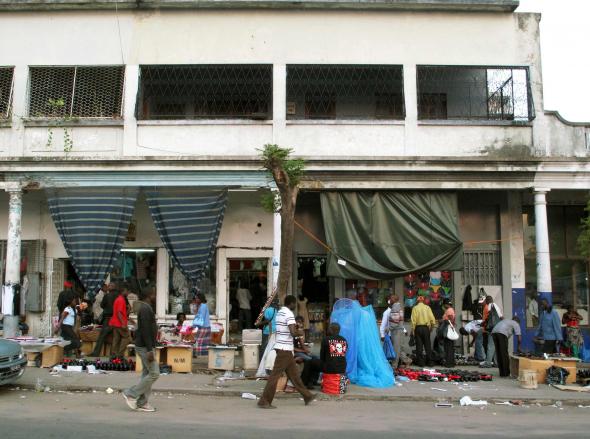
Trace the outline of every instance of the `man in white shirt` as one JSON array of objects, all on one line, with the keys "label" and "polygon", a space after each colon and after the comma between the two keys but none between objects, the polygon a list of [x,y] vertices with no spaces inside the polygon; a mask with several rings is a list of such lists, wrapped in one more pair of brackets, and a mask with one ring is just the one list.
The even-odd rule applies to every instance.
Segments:
[{"label": "man in white shirt", "polygon": [[261,398],[258,403],[259,408],[267,409],[276,408],[272,404],[276,391],[278,380],[285,371],[288,378],[303,397],[306,406],[313,401],[315,397],[304,385],[300,377],[293,353],[293,338],[299,335],[296,326],[295,318],[293,312],[296,307],[297,301],[294,296],[290,295],[285,298],[284,305],[278,312],[276,316],[276,337],[274,347],[276,353],[276,357],[273,369],[269,377]]},{"label": "man in white shirt", "polygon": [[483,320],[472,320],[459,329],[462,335],[473,336],[473,340],[469,344],[470,349],[475,344],[475,351],[474,358],[480,362],[485,360],[485,353],[483,345],[483,331],[482,326]]},{"label": "man in white shirt", "polygon": [[252,327],[251,304],[252,297],[250,291],[245,288],[238,287],[236,294],[236,298],[239,304],[239,325],[240,329],[248,329]]}]

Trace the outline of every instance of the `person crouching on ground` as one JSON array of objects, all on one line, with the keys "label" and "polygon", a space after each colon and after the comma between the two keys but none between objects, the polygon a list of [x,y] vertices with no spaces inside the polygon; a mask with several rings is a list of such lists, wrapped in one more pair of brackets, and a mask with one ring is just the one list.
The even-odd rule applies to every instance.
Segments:
[{"label": "person crouching on ground", "polygon": [[146,412],[153,412],[156,410],[148,402],[153,383],[158,379],[160,374],[159,365],[155,358],[155,352],[157,335],[158,329],[153,309],[156,293],[154,289],[150,289],[140,293],[139,305],[137,312],[137,325],[135,341],[137,355],[139,356],[142,363],[142,376],[138,384],[122,392],[124,398],[131,409]]},{"label": "person crouching on ground", "polygon": [[77,300],[74,296],[69,296],[70,301],[65,307],[60,318],[59,325],[61,331],[61,335],[63,339],[70,342],[70,344],[64,347],[64,353],[68,355],[73,352],[75,356],[80,346],[80,341],[78,336],[75,331],[76,317],[76,313],[75,309]]},{"label": "person crouching on ground", "polygon": [[305,405],[309,405],[314,399],[315,395],[308,390],[304,385],[300,377],[293,353],[294,346],[293,339],[300,335],[297,330],[293,311],[296,307],[297,301],[294,296],[290,295],[285,297],[284,305],[277,314],[276,321],[276,339],[274,347],[276,353],[276,357],[273,369],[263,392],[262,396],[258,402],[258,407],[265,409],[275,408],[272,404],[276,391],[277,383],[283,372],[286,372],[287,376],[303,397]]}]

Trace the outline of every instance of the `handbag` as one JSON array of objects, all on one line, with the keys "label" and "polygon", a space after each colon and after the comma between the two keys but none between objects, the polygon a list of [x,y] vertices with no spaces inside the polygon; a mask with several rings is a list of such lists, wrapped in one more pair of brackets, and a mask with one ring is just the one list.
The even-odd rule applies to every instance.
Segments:
[{"label": "handbag", "polygon": [[457,340],[459,338],[459,334],[458,333],[455,329],[451,322],[448,322],[448,325],[446,333],[446,338],[453,341]]},{"label": "handbag", "polygon": [[383,345],[383,349],[386,359],[389,361],[395,360],[397,357],[395,350],[392,343],[391,338],[389,334],[385,334]]}]

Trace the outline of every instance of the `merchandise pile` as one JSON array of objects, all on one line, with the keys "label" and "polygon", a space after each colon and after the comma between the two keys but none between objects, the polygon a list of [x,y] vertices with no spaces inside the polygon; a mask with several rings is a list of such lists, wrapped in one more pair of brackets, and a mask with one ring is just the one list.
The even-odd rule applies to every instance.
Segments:
[{"label": "merchandise pile", "polygon": [[438,382],[467,382],[488,381],[492,381],[492,375],[474,371],[469,371],[453,369],[443,370],[438,371],[435,369],[420,369],[400,368],[396,370],[396,376],[404,376],[413,381]]},{"label": "merchandise pile", "polygon": [[68,370],[68,367],[76,366],[81,367],[81,371],[87,371],[89,366],[94,366],[95,370],[112,371],[134,371],[136,365],[133,359],[126,360],[117,358],[113,358],[113,359],[105,361],[98,360],[94,361],[68,359],[64,359],[61,365],[61,369]]}]

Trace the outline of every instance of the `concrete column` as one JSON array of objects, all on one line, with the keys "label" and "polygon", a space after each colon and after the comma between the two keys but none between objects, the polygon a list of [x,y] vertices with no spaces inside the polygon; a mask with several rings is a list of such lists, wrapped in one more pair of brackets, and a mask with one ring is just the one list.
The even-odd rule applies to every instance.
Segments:
[{"label": "concrete column", "polygon": [[404,129],[405,127],[404,144],[404,155],[416,155],[416,149],[415,144],[416,140],[418,107],[417,84],[417,72],[415,64],[403,64],[404,82],[404,88],[405,110],[406,115]]},{"label": "concrete column", "polygon": [[28,116],[28,81],[29,69],[28,65],[15,65],[14,70],[12,100],[12,119],[11,138],[8,155],[14,157],[26,155],[25,140],[24,118]]},{"label": "concrete column", "polygon": [[137,122],[135,112],[139,84],[139,65],[127,65],[125,69],[124,104],[123,116],[124,116],[123,150],[122,156],[134,156],[138,155]]},{"label": "concrete column", "polygon": [[537,290],[540,299],[546,299],[552,304],[552,286],[550,266],[550,255],[549,240],[546,201],[546,194],[550,189],[544,189],[534,188],[535,212],[536,253],[537,283]]},{"label": "concrete column", "polygon": [[272,142],[275,144],[279,144],[284,143],[286,126],[286,87],[287,73],[285,64],[275,64],[273,67],[273,135]]},{"label": "concrete column", "polygon": [[166,312],[169,301],[169,270],[168,253],[166,249],[162,247],[157,249],[157,274],[156,289],[157,293],[156,300],[156,314],[158,318],[164,318],[168,312]]},{"label": "concrete column", "polygon": [[272,269],[272,290],[275,291],[277,287],[278,281],[280,261],[281,239],[281,217],[279,213],[274,213],[273,222],[273,246]]},{"label": "concrete column", "polygon": [[[22,188],[20,183],[12,184],[8,183],[6,190],[9,194],[9,210],[7,239],[6,270],[5,283],[14,284],[20,284],[21,237],[22,197]],[[4,315],[4,337],[13,337],[17,334],[19,315]],[[24,313],[23,309],[20,313]]]}]

